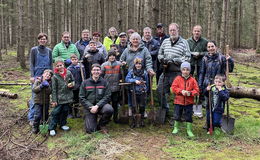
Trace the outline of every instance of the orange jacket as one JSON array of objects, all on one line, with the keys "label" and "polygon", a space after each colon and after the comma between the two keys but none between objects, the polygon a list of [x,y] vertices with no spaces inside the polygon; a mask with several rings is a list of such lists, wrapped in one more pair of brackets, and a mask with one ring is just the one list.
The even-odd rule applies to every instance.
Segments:
[{"label": "orange jacket", "polygon": [[[199,88],[196,80],[191,76],[187,79],[181,76],[177,76],[174,80],[171,87],[172,90],[175,94],[174,104],[184,105],[184,106],[192,104],[194,104],[194,96],[199,94]],[[191,96],[183,96],[182,94],[182,90],[186,90],[191,92]]]}]

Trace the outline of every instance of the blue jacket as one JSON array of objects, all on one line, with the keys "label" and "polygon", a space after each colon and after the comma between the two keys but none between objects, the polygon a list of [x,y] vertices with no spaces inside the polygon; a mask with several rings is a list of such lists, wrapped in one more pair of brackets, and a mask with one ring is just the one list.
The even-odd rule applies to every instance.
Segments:
[{"label": "blue jacket", "polygon": [[134,73],[133,69],[129,71],[127,75],[125,80],[127,81],[125,82],[131,83],[135,83],[136,80],[141,80],[146,82],[145,84],[137,85],[136,83],[135,87],[135,90],[136,94],[140,94],[145,93],[149,90],[149,83],[148,74],[145,70],[144,73],[143,72],[142,76],[136,76]]},{"label": "blue jacket", "polygon": [[147,42],[143,40],[144,46],[147,48],[151,55],[153,64],[153,70],[156,71],[157,71],[157,62],[156,64],[157,60],[158,54],[160,46],[160,43],[156,40],[153,38],[151,38],[151,40]]},{"label": "blue jacket", "polygon": [[160,37],[157,33],[156,37],[153,38],[158,41],[160,44],[161,45],[164,40],[168,38],[169,38],[169,36],[165,34],[164,34],[161,36]]},{"label": "blue jacket", "polygon": [[[200,89],[204,90],[207,86],[213,84],[214,79],[217,74],[225,74],[226,70],[226,58],[220,53],[215,53],[213,56],[209,56],[209,54],[207,54],[203,57],[202,62],[202,64],[199,77],[199,85]],[[234,67],[234,63],[232,58],[230,58],[229,61],[229,72],[232,72]]]},{"label": "blue jacket", "polygon": [[[74,90],[80,89],[79,88],[82,82],[82,79],[80,67],[79,63],[78,65],[75,65],[71,64],[67,69],[71,72],[74,78],[75,82]],[[82,63],[82,65],[83,75],[86,80],[85,75],[86,77],[85,73],[85,69],[83,65]]]},{"label": "blue jacket", "polygon": [[[229,98],[229,92],[225,86],[223,86],[221,91],[218,90],[215,85],[212,85],[210,91],[211,96],[211,100],[212,112],[215,112],[223,114],[224,112],[225,107],[225,103]],[[208,97],[209,95],[209,91],[206,91],[205,95]],[[207,108],[209,108],[209,104],[207,102]]]}]

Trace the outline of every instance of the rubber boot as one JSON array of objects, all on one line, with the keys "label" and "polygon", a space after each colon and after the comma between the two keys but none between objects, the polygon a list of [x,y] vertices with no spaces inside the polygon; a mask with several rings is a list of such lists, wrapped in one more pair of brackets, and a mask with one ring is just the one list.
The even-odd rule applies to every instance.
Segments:
[{"label": "rubber boot", "polygon": [[188,122],[187,123],[187,133],[189,137],[194,137],[194,134],[192,132],[192,123]]},{"label": "rubber boot", "polygon": [[180,121],[179,123],[179,121],[175,121],[174,124],[174,128],[172,132],[173,134],[177,134],[179,130]]}]

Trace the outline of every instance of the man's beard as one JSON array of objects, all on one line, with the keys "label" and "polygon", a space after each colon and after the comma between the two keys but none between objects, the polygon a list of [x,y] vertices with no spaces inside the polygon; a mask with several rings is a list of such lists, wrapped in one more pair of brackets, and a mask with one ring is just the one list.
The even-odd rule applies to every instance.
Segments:
[{"label": "man's beard", "polygon": [[179,36],[177,35],[175,36],[170,36],[170,37],[172,41],[176,41],[177,40]]}]

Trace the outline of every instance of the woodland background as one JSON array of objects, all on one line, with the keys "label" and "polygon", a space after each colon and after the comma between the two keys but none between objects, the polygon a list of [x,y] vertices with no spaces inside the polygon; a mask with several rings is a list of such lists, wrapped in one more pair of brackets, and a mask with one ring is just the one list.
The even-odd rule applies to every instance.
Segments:
[{"label": "woodland background", "polygon": [[46,32],[49,36],[49,42],[51,48],[60,41],[62,31],[70,31],[72,35],[72,41],[75,42],[80,38],[80,34],[83,29],[88,29],[93,32],[97,31],[101,32],[104,38],[110,26],[116,27],[119,32],[132,28],[140,33],[144,27],[149,26],[154,29],[159,22],[167,25],[174,21],[180,25],[180,35],[187,39],[191,34],[192,25],[200,24],[203,28],[203,35],[209,39],[216,40],[220,48],[228,44],[233,48],[253,48],[260,52],[260,0],[0,0],[0,47],[1,51],[0,56],[0,61],[2,58],[2,54],[6,52],[8,48],[17,48],[17,58],[22,68],[26,68],[25,61],[25,53],[29,51],[31,47],[37,44],[37,36],[39,32]]}]

